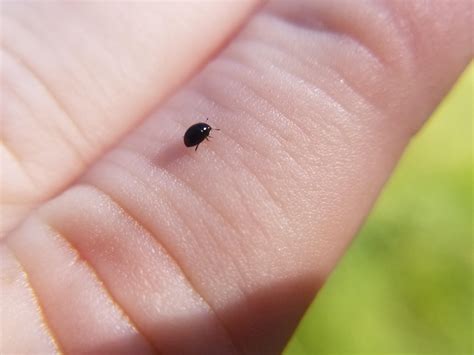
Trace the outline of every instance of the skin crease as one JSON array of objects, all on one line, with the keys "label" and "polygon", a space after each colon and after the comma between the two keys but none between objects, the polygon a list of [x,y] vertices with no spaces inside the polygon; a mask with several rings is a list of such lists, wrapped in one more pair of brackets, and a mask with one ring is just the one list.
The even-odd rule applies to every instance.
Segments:
[{"label": "skin crease", "polygon": [[1,162],[2,170],[0,237],[17,225],[30,209],[54,195],[73,181],[102,153],[136,125],[178,87],[209,60],[225,43],[260,3],[256,0],[226,2],[207,2],[191,5],[187,3],[156,2],[152,4],[109,2],[71,2],[67,4],[43,4],[36,2],[9,2],[2,5],[2,101]]},{"label": "skin crease", "polygon": [[[218,29],[207,48],[218,48],[224,37],[229,44],[202,70],[191,64],[181,72],[197,74],[164,103],[159,100],[183,79],[165,79],[158,95],[138,93],[122,100],[118,131],[99,131],[97,140],[116,143],[112,149],[104,151],[105,144],[87,148],[75,146],[83,155],[94,156],[73,174],[58,173],[53,188],[39,185],[41,198],[52,197],[53,191],[65,190],[35,210],[5,239],[1,249],[2,332],[1,353],[50,352],[60,350],[69,353],[232,353],[267,354],[280,353],[308,305],[358,229],[412,135],[441,100],[472,57],[470,22],[473,7],[469,1],[423,3],[415,1],[308,1],[289,2],[273,0],[257,11],[233,38],[229,27]],[[221,129],[210,142],[204,141],[196,152],[183,146],[182,137],[188,126],[205,119]],[[20,112],[10,82],[2,95],[11,108],[2,115],[5,122],[13,112]],[[80,106],[82,96],[74,104],[64,99],[55,85],[48,88],[62,105]],[[145,78],[151,65],[140,66],[141,56],[133,58],[126,68],[142,68]],[[131,128],[156,100],[156,107],[135,130]],[[60,170],[75,160],[51,160],[51,167]],[[106,119],[114,115],[106,109],[107,115],[96,114],[107,128],[114,126]],[[6,192],[12,198],[23,188],[19,185]],[[103,101],[108,97],[106,91],[91,93]],[[22,138],[20,126],[8,139]],[[51,149],[62,149],[51,140]],[[25,200],[34,198],[25,189]],[[82,174],[72,185],[70,178]],[[119,139],[119,130],[128,134]],[[99,75],[98,82],[109,83]]]}]

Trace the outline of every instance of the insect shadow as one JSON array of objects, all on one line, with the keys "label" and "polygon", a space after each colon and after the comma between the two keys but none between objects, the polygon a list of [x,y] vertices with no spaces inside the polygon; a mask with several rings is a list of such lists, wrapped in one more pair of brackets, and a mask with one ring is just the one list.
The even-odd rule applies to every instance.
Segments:
[{"label": "insect shadow", "polygon": [[157,153],[153,160],[153,164],[161,167],[165,167],[174,162],[185,156],[190,154],[189,150],[185,147],[181,141],[177,142],[174,142],[168,145],[164,149]]},{"label": "insect shadow", "polygon": [[[184,142],[174,142],[170,144],[163,150],[157,153],[157,155],[152,160],[155,165],[164,167],[190,153],[188,147],[195,147],[194,151],[196,151],[199,145],[205,140],[209,141],[212,137],[210,134],[212,130],[219,131],[221,130],[218,128],[214,128],[203,122],[198,122],[188,128],[183,137]],[[206,122],[209,120],[206,117]]]}]

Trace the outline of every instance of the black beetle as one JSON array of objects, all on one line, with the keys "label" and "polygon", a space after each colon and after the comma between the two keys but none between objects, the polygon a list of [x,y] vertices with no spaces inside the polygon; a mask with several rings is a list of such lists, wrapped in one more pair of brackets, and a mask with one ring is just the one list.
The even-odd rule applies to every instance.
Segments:
[{"label": "black beetle", "polygon": [[213,128],[208,124],[203,122],[199,122],[189,127],[185,133],[184,138],[184,143],[186,147],[196,146],[195,151],[196,151],[200,143],[201,143],[205,140],[209,140],[209,135],[212,129],[217,130],[220,129]]}]

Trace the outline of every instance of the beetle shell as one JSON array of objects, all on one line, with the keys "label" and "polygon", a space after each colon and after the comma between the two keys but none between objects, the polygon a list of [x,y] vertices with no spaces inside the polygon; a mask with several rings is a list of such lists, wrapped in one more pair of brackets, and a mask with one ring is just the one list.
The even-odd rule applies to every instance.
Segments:
[{"label": "beetle shell", "polygon": [[206,123],[201,122],[193,125],[189,127],[185,133],[184,138],[184,143],[186,147],[196,146],[196,150],[200,143],[206,139],[209,135],[212,129],[213,128]]}]

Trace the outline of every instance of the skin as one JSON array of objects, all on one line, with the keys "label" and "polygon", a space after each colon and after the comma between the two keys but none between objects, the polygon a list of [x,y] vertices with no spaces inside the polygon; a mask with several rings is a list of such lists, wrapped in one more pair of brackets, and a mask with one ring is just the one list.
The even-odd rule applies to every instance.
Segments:
[{"label": "skin", "polygon": [[[256,1],[189,3],[9,3],[2,3],[2,168],[0,269],[1,353],[47,353],[60,350],[69,353],[280,353],[303,313],[358,230],[405,147],[472,58],[472,1],[402,1],[300,0],[297,4],[282,0],[262,4]],[[212,142],[204,142],[196,153],[181,142],[186,128],[206,117],[221,130]]]}]

